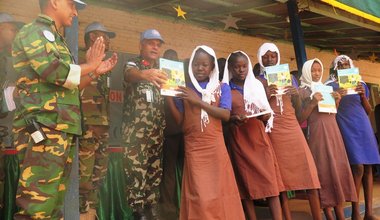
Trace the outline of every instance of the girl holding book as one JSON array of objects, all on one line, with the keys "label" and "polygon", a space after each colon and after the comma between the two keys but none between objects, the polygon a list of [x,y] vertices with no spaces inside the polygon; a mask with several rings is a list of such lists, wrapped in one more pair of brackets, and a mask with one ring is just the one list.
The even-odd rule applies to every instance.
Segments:
[{"label": "girl holding book", "polygon": [[[317,188],[320,189],[320,183],[318,178],[317,171],[313,158],[304,136],[300,127],[296,116],[296,112],[300,112],[301,108],[301,101],[297,90],[294,85],[285,87],[285,94],[281,95],[277,94],[277,86],[273,84],[268,86],[265,72],[263,77],[259,77],[267,91],[267,95],[270,105],[274,112],[273,130],[269,134],[279,166],[282,179],[285,187],[283,191],[280,195],[284,213],[286,219],[291,219],[290,212],[287,205],[288,200],[286,191],[297,190],[307,190],[309,201],[313,217],[313,219],[321,220],[320,207]],[[278,65],[280,62],[279,51],[276,45],[269,43],[265,43],[259,48],[258,55],[258,59],[262,70],[269,66]]]},{"label": "girl holding book", "polygon": [[[330,78],[325,84],[330,85],[334,88],[334,90],[339,92],[342,96],[337,112],[336,119],[342,135],[352,172],[355,184],[358,199],[362,182],[363,184],[365,203],[365,220],[371,220],[378,219],[373,215],[372,208],[373,177],[372,170],[372,164],[380,164],[380,159],[379,152],[377,148],[377,142],[369,120],[368,115],[372,110],[368,101],[369,95],[369,90],[367,86],[363,81],[359,82],[355,90],[358,94],[347,95],[347,90],[339,88],[337,70],[355,68],[352,61],[347,55],[341,55],[336,57],[332,64]],[[361,219],[360,215],[359,202],[352,202],[352,219],[355,220]]]},{"label": "girl holding book", "polygon": [[[329,98],[325,97],[320,92],[316,91],[317,86],[324,86],[321,82],[323,74],[323,67],[322,63],[319,59],[315,58],[304,63],[302,70],[302,75],[300,79],[301,83],[299,90],[300,95],[303,105],[302,115],[299,119],[301,123],[306,120],[308,121],[309,134],[308,139],[308,143],[316,164],[318,172],[318,176],[321,183],[321,188],[319,191],[319,199],[327,220],[345,220],[342,204],[347,201],[357,202],[356,190],[346,154],[342,137],[338,126],[335,119],[335,114],[325,113],[318,111],[318,102]],[[335,101],[337,107],[341,98],[338,92],[332,92],[331,95]],[[334,208],[336,217],[335,219],[330,208]]]},{"label": "girl holding book", "polygon": [[[269,132],[273,126],[273,112],[268,102],[264,88],[261,82],[256,79],[252,70],[252,65],[248,55],[241,51],[237,51],[230,54],[226,62],[224,73],[223,82],[230,85],[232,98],[232,107],[229,127],[228,140],[232,161],[235,168],[235,172],[244,209],[249,220],[256,219],[253,200],[256,199],[267,199],[272,215],[272,219],[277,220],[282,220],[281,206],[279,198],[279,192],[283,190],[283,185],[275,155],[269,137],[266,132]],[[255,117],[249,117],[260,112],[267,112],[266,114]]]},{"label": "girl holding book", "polygon": [[180,215],[180,220],[195,219],[204,220],[217,219],[226,220],[235,219],[239,220],[244,218],[244,214],[231,163],[225,145],[222,130],[222,121],[228,121],[230,117],[231,101],[231,95],[229,86],[225,84],[220,84],[218,77],[219,72],[215,52],[210,47],[204,46],[199,46],[194,49],[191,58],[188,72],[192,83],[186,87],[180,87],[181,95],[181,99],[174,102],[173,98],[168,98],[168,103],[174,117],[179,124],[182,124],[185,141],[185,156],[183,176]]}]

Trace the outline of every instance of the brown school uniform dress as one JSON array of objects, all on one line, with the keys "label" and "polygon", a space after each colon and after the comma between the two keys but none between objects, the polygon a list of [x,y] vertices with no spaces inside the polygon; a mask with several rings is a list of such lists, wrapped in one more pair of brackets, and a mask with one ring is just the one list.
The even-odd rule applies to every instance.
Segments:
[{"label": "brown school uniform dress", "polygon": [[[201,124],[200,119],[201,109],[184,101],[184,116],[183,129],[185,137],[185,154],[180,215],[180,220],[210,220],[214,219],[223,220],[243,220],[245,219],[235,178],[230,160],[226,148],[222,134],[222,125],[220,120],[213,117],[209,114],[209,123],[201,132]],[[213,105],[218,106],[219,99]]]},{"label": "brown school uniform dress", "polygon": [[[229,147],[232,161],[234,165],[236,176],[241,198],[244,199],[259,199],[269,197],[278,196],[280,192],[284,190],[284,188],[274,151],[268,135],[265,131],[265,127],[263,122],[256,118],[250,118],[247,122],[239,126],[232,124],[230,126],[230,132],[228,136]],[[232,101],[232,108],[231,115],[244,115],[246,114],[243,95],[236,89],[231,89]]]},{"label": "brown school uniform dress", "polygon": [[[293,108],[290,95],[282,95],[283,103],[283,113],[281,114],[280,108],[277,104],[276,97],[272,96],[269,100],[270,105],[275,114],[272,131],[269,134],[279,166],[281,175],[286,191],[295,190],[312,189],[316,189],[320,188],[320,184],[315,164],[309,148],[296,117],[294,108]],[[264,87],[267,87],[266,79],[263,83]]]},{"label": "brown school uniform dress", "polygon": [[[308,143],[316,164],[321,184],[321,188],[319,191],[320,199],[322,208],[333,207],[345,201],[357,201],[356,191],[343,140],[338,126],[336,121],[335,114],[323,113],[318,113],[318,107],[315,107],[308,119],[309,133],[309,139]],[[304,102],[304,106],[310,103],[311,90],[302,88],[299,91],[301,98]]]}]

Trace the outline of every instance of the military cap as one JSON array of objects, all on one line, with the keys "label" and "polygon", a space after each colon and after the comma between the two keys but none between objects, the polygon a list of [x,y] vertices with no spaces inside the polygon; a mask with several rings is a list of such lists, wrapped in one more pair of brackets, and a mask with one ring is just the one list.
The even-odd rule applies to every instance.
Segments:
[{"label": "military cap", "polygon": [[106,29],[104,25],[98,22],[94,22],[90,24],[86,27],[85,32],[85,34],[87,34],[93,31],[100,31],[106,33],[109,37],[110,38],[114,38],[116,36],[115,32],[111,32]]},{"label": "military cap", "polygon": [[164,42],[164,41],[160,34],[157,30],[153,29],[148,29],[144,31],[141,35],[140,41],[142,41],[146,39],[148,40],[153,39],[157,39],[161,41],[163,44]]},{"label": "military cap", "polygon": [[16,21],[10,14],[6,13],[0,12],[0,24],[3,23],[12,23],[16,25],[18,29],[19,27],[19,29],[25,24],[22,22]]}]

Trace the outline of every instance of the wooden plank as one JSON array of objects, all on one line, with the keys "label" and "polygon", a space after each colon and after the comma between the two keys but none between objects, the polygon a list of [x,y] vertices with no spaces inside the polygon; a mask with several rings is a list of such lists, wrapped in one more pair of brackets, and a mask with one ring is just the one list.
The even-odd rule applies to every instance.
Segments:
[{"label": "wooden plank", "polygon": [[308,10],[318,14],[322,15],[338,20],[358,26],[373,30],[379,32],[380,32],[380,25],[357,16],[336,8],[331,7],[331,6],[320,3],[316,1],[304,0],[299,0],[299,7],[305,9],[303,10]]},{"label": "wooden plank", "polygon": [[[265,17],[272,18],[281,17],[274,14],[263,11],[259,9],[256,9],[256,7],[263,7],[269,4],[267,0],[263,1],[264,0],[258,1],[250,1],[249,3],[241,4],[236,4],[231,2],[218,0],[203,0],[206,2],[222,6],[212,11],[208,11],[207,13],[202,12],[200,13],[195,13],[191,15],[194,17],[211,17],[215,16],[231,14],[231,13],[244,11],[247,12]],[[277,3],[275,4],[279,4],[281,3]]]},{"label": "wooden plank", "polygon": [[162,5],[175,3],[176,2],[180,2],[177,0],[157,0],[153,2],[145,3],[140,5],[136,8],[135,8],[131,11],[138,12],[143,11],[149,9],[157,7]]}]

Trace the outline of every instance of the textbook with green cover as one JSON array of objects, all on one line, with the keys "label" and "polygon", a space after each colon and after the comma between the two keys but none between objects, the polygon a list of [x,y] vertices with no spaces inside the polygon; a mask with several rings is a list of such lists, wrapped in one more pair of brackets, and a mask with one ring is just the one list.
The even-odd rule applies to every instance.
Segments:
[{"label": "textbook with green cover", "polygon": [[162,86],[161,91],[161,95],[168,96],[175,96],[181,92],[177,91],[179,85],[180,86],[185,86],[184,66],[183,62],[174,61],[162,58],[160,58],[159,63],[160,66],[160,70],[166,74],[168,78],[166,84]]},{"label": "textbook with green cover", "polygon": [[274,84],[277,85],[279,92],[280,93],[286,92],[283,89],[284,87],[293,85],[292,84],[292,82],[291,75],[289,69],[289,65],[287,64],[280,64],[282,65],[271,66],[265,67],[266,74],[268,85]]},{"label": "textbook with green cover", "polygon": [[331,94],[333,92],[333,88],[332,86],[328,86],[321,84],[312,84],[312,89],[313,95],[315,92],[319,92],[322,94],[323,98],[323,100],[319,101],[318,104],[318,110],[319,112],[330,113],[337,113],[337,110],[335,100]]},{"label": "textbook with green cover", "polygon": [[350,69],[345,69],[339,70],[337,71],[338,75],[339,87],[342,88],[347,89],[347,94],[357,94],[357,92],[355,90],[356,86],[357,86],[361,79],[361,77],[359,74],[359,69],[357,68],[352,68]]}]

